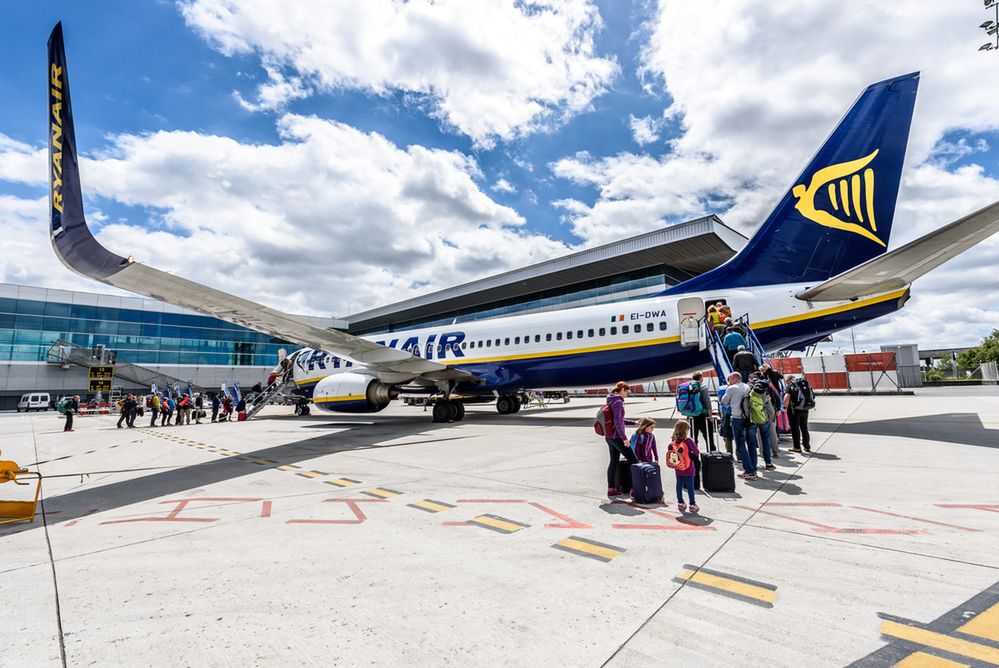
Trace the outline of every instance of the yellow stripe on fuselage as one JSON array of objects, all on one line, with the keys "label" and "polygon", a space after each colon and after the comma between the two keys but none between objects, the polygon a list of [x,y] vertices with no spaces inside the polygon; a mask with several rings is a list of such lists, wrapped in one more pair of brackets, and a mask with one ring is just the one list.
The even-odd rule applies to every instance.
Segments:
[{"label": "yellow stripe on fuselage", "polygon": [[315,398],[314,401],[320,403],[342,402],[351,401],[357,401],[366,400],[366,395],[360,394],[362,395],[352,395],[337,397],[323,397]]}]

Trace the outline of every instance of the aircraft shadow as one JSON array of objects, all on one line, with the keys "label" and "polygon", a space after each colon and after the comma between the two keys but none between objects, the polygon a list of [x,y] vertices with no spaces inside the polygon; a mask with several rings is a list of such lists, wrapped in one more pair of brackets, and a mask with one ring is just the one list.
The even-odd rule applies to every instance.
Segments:
[{"label": "aircraft shadow", "polygon": [[[990,429],[984,426],[979,415],[975,413],[946,413],[911,417],[904,417],[856,423],[842,424],[816,422],[810,424],[810,428],[817,431],[876,436],[885,436],[917,439],[993,448],[999,447],[999,429]],[[811,457],[828,458],[821,453],[813,453]]]}]

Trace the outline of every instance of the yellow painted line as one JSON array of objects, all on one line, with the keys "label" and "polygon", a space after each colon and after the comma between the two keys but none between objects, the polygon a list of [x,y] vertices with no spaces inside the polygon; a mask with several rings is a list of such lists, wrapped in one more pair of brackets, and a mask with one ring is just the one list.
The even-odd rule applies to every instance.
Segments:
[{"label": "yellow painted line", "polygon": [[324,474],[313,471],[300,471],[295,474],[297,475],[309,478],[316,478],[321,477],[326,474]]},{"label": "yellow painted line", "polygon": [[278,470],[287,471],[296,471],[299,467],[287,465],[284,465],[276,467]]},{"label": "yellow painted line", "polygon": [[989,646],[957,638],[940,633],[887,620],[882,623],[880,630],[881,634],[927,647],[936,649],[983,662],[999,665],[999,648]]},{"label": "yellow painted line", "polygon": [[585,556],[592,556],[602,561],[607,562],[621,555],[624,551],[623,549],[573,537],[569,537],[560,541],[551,547],[561,548],[572,552],[581,553]]},{"label": "yellow painted line", "polygon": [[932,655],[922,652],[915,652],[902,660],[894,664],[894,668],[969,668],[968,664],[960,663]]},{"label": "yellow painted line", "polygon": [[445,511],[456,506],[440,502],[432,501],[428,499],[429,500],[421,500],[408,505],[411,507],[436,513]]},{"label": "yellow painted line", "polygon": [[347,487],[355,485],[361,483],[359,481],[343,478],[333,480],[325,481],[328,485],[329,484],[340,487]]},{"label": "yellow painted line", "polygon": [[368,495],[387,499],[401,494],[401,492],[380,488],[375,488],[363,491],[362,493]]},{"label": "yellow painted line", "polygon": [[499,530],[505,533],[512,533],[526,528],[526,525],[521,524],[490,515],[482,515],[470,520],[470,522]]},{"label": "yellow painted line", "polygon": [[225,456],[237,456],[241,454],[237,452],[221,450],[219,453]]},{"label": "yellow painted line", "polygon": [[691,582],[709,588],[736,595],[742,598],[754,600],[771,607],[776,601],[776,591],[728,577],[700,570],[696,571],[686,567],[677,578],[681,580]]},{"label": "yellow painted line", "polygon": [[999,643],[999,603],[996,604],[972,618],[971,620],[955,630],[959,632],[979,637]]}]

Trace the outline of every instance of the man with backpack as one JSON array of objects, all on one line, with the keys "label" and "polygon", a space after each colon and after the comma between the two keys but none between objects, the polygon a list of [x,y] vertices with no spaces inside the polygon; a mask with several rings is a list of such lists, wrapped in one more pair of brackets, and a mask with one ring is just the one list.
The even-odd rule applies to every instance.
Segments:
[{"label": "man with backpack", "polygon": [[65,421],[64,428],[64,432],[69,432],[74,431],[73,424],[74,415],[79,412],[79,395],[76,395],[65,401],[64,406]]},{"label": "man with backpack", "polygon": [[793,444],[791,452],[803,452],[810,453],[810,436],[808,426],[808,419],[809,411],[815,407],[815,395],[807,379],[803,377],[799,378],[789,375],[783,402],[788,414]]},{"label": "man with backpack", "polygon": [[676,396],[676,408],[684,417],[688,418],[692,426],[693,440],[699,445],[699,435],[704,434],[708,445],[708,450],[714,450],[713,434],[707,425],[712,412],[712,406],[709,389],[703,384],[703,375],[699,372],[695,372],[690,383],[683,383],[678,386]]},{"label": "man with backpack", "polygon": [[754,373],[749,384],[750,390],[744,398],[743,412],[748,416],[748,421],[754,429],[756,438],[750,439],[748,447],[756,449],[758,439],[761,445],[766,470],[773,471],[777,469],[772,463],[772,448],[776,435],[773,422],[776,411],[770,396],[770,386],[767,382]]},{"label": "man with backpack", "polygon": [[[746,480],[757,480],[757,449],[756,444],[757,430],[747,413],[747,404],[745,400],[750,391],[749,386],[742,382],[741,375],[737,372],[733,372],[727,377],[728,384],[722,400],[723,405],[731,407],[731,423],[738,457],[743,467],[743,472],[738,476]],[[750,445],[747,449],[747,440]]]},{"label": "man with backpack", "polygon": [[745,346],[740,345],[732,359],[733,369],[739,372],[744,383],[748,381],[750,374],[756,373],[758,366],[758,362],[752,352],[748,351]]}]

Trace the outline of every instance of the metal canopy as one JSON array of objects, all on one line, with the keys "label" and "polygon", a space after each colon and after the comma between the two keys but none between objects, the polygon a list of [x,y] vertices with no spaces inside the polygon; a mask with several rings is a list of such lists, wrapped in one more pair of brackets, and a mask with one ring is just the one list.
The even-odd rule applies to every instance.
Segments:
[{"label": "metal canopy", "polygon": [[717,216],[711,215],[547,261],[352,315],[346,318],[350,331],[369,331],[387,328],[393,323],[425,318],[521,296],[650,267],[667,265],[696,275],[717,267],[733,256],[747,241],[746,237],[725,225]]}]

